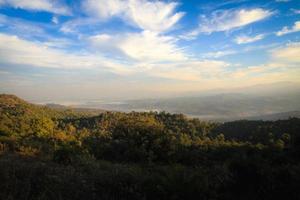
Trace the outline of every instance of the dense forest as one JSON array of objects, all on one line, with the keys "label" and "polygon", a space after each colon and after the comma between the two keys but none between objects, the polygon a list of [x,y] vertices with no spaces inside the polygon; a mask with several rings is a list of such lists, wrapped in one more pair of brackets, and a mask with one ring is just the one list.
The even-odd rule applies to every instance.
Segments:
[{"label": "dense forest", "polygon": [[206,200],[231,199],[300,199],[300,119],[296,118],[276,121],[238,121],[223,123],[207,122],[189,118],[181,114],[171,114],[164,112],[133,112],[129,113],[80,111],[69,109],[57,109],[28,103],[12,95],[0,95],[0,199],[22,200],[69,199],[128,199],[132,200],[155,199],[202,199]]}]

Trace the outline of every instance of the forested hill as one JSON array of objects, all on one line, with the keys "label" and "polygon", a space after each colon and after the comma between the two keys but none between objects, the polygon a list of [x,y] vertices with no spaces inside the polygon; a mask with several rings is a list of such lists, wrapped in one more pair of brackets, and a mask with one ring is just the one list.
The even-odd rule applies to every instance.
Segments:
[{"label": "forested hill", "polygon": [[83,108],[83,109],[57,105],[52,104],[42,105],[38,105],[29,103],[18,97],[14,95],[4,94],[0,94],[0,106],[1,112],[10,112],[8,113],[14,112],[16,116],[17,115],[23,114],[24,115],[30,115],[32,114],[38,116],[43,116],[59,118],[64,117],[86,116],[91,116],[96,115],[105,111],[98,109],[87,109]]},{"label": "forested hill", "polygon": [[300,185],[300,119],[292,118],[288,120],[270,121],[239,121],[224,123],[207,122],[189,118],[180,114],[171,114],[163,112],[133,112],[129,113],[113,112],[102,112],[98,114],[69,109],[52,109],[48,107],[30,104],[12,95],[0,95],[0,199],[184,199],[287,199],[300,199],[300,193],[298,189]]}]

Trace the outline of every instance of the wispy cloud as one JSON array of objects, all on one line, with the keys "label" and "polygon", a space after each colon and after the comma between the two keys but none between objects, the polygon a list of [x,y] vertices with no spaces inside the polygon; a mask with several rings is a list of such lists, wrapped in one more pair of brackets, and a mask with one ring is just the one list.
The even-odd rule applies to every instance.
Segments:
[{"label": "wispy cloud", "polygon": [[92,18],[77,18],[70,20],[66,22],[61,25],[59,31],[64,33],[67,34],[77,34],[81,35],[82,33],[81,28],[83,27],[85,28],[87,26],[94,26],[98,21],[96,19]]},{"label": "wispy cloud", "polygon": [[189,33],[188,35],[192,37],[196,36],[201,33],[210,34],[214,32],[227,31],[237,28],[238,28],[260,21],[269,17],[275,12],[272,12],[272,11],[259,8],[254,8],[256,9],[251,9],[229,10],[221,10],[213,12],[211,16],[200,16],[200,19],[199,28]]},{"label": "wispy cloud", "polygon": [[187,58],[183,50],[176,45],[176,39],[170,36],[161,36],[153,32],[145,31],[139,33],[131,33],[115,35],[102,34],[93,36],[89,38],[90,44],[94,47],[99,51],[103,53],[108,53],[114,55],[125,56],[134,60],[139,61],[154,63],[155,62],[172,62],[186,60]]},{"label": "wispy cloud", "polygon": [[8,16],[0,14],[0,26],[2,27],[2,31],[8,32],[11,33],[18,35],[22,35],[24,37],[33,37],[37,36],[44,37],[48,34],[44,31],[45,25],[38,23],[34,23],[34,22],[18,18]]},{"label": "wispy cloud", "polygon": [[250,66],[242,68],[239,68],[232,73],[228,77],[232,77],[233,81],[239,78],[241,79],[254,77],[253,81],[257,82],[262,81],[272,82],[273,80],[282,81],[298,81],[299,79],[300,71],[299,67],[300,59],[298,55],[300,55],[300,43],[295,42],[293,43],[285,44],[284,46],[278,47],[267,52],[270,54],[270,60],[265,63],[260,64],[255,66]]},{"label": "wispy cloud", "polygon": [[230,65],[229,63],[221,61],[213,60],[194,60],[196,61],[189,60],[191,61],[184,62],[180,62],[166,65],[162,65],[150,66],[148,71],[146,72],[152,75],[158,77],[177,80],[186,81],[196,81],[216,79],[221,77],[226,73],[227,69]]},{"label": "wispy cloud", "polygon": [[292,0],[274,0],[277,2],[290,2]]},{"label": "wispy cloud", "polygon": [[70,15],[71,13],[70,9],[65,5],[61,4],[59,1],[55,0],[1,0],[0,2],[0,6],[7,6],[15,8],[23,9],[28,10],[40,11],[44,11],[57,14],[66,15]]},{"label": "wispy cloud", "polygon": [[16,36],[12,36],[4,34],[0,34],[0,59],[3,63],[25,65],[33,67],[41,67],[63,69],[100,69],[122,74],[122,73],[126,74],[130,71],[130,67],[126,68],[126,66],[115,61],[96,55],[85,53],[70,53],[70,52],[52,48],[42,43],[33,42],[26,40],[20,38]]},{"label": "wispy cloud", "polygon": [[[129,49],[127,53],[134,55],[137,53],[145,54],[146,57],[142,60],[133,63],[119,62],[115,59],[111,60],[98,54],[94,54],[84,53],[78,54],[67,52],[62,50],[54,49],[42,43],[37,43],[25,40],[15,36],[0,34],[0,58],[3,64],[14,64],[33,67],[39,67],[74,70],[79,69],[109,71],[117,74],[126,75],[141,73],[148,76],[187,81],[198,81],[202,79],[210,79],[221,75],[229,64],[223,61],[205,60],[181,60],[175,57],[180,55],[174,55],[163,52],[154,52],[156,56],[154,57],[147,57],[148,52],[139,52],[139,49]],[[127,49],[127,41],[118,47]],[[97,39],[110,39],[106,36],[97,36]],[[171,63],[165,63],[162,61],[174,61]],[[162,49],[167,48],[169,51],[168,47],[161,46]],[[149,38],[152,40],[151,36],[144,36]],[[131,42],[130,36],[127,40]],[[138,43],[140,38],[136,38]],[[139,58],[142,57],[145,55],[140,55]],[[157,55],[162,54],[160,57]],[[154,41],[148,41],[151,43]],[[5,45],[9,43],[11,45]]]},{"label": "wispy cloud", "polygon": [[119,0],[112,0],[108,1],[104,0],[85,0],[82,2],[82,6],[85,11],[88,14],[86,15],[91,15],[97,17],[97,18],[102,20],[106,20],[114,16],[120,16],[125,14],[127,6],[127,2]]},{"label": "wispy cloud", "polygon": [[284,47],[278,48],[272,51],[271,52],[272,58],[277,61],[279,61],[290,64],[293,63],[300,63],[300,43],[294,42],[295,43],[290,43]]},{"label": "wispy cloud", "polygon": [[292,27],[290,28],[286,26],[281,29],[281,30],[276,33],[277,36],[280,36],[285,35],[290,33],[299,32],[300,30],[300,21],[296,21]]},{"label": "wispy cloud", "polygon": [[203,56],[205,58],[217,58],[224,57],[224,56],[236,54],[237,52],[233,50],[225,50],[223,51],[218,51],[205,53]]},{"label": "wispy cloud", "polygon": [[243,44],[250,43],[261,40],[266,36],[263,34],[259,34],[255,36],[250,37],[252,36],[242,35],[240,35],[235,38],[234,41],[238,44]]},{"label": "wispy cloud", "polygon": [[59,22],[59,20],[57,16],[53,16],[51,20],[54,24],[58,24]]},{"label": "wispy cloud", "polygon": [[118,17],[128,24],[135,26],[143,30],[147,30],[157,32],[162,32],[167,31],[175,25],[181,18],[185,14],[182,12],[176,12],[175,10],[178,4],[174,2],[167,3],[162,1],[130,0],[84,0],[82,5],[87,14],[91,16],[96,17],[100,20],[107,20],[113,17]]},{"label": "wispy cloud", "polygon": [[259,50],[268,50],[273,49],[282,45],[281,43],[269,43],[271,44],[255,45],[246,46],[241,52],[249,52]]},{"label": "wispy cloud", "polygon": [[300,14],[300,9],[291,9],[291,11],[292,11],[296,14]]}]

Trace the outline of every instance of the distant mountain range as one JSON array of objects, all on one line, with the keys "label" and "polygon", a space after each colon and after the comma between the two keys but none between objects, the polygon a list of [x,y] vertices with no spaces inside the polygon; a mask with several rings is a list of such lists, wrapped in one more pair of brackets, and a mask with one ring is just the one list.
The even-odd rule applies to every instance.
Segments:
[{"label": "distant mountain range", "polygon": [[98,109],[89,108],[85,108],[70,106],[61,105],[59,104],[49,103],[44,105],[46,106],[46,107],[54,110],[61,111],[70,111],[80,113],[87,113],[91,115],[97,115],[103,112],[105,112],[104,110],[97,108]]},{"label": "distant mountain range", "polygon": [[[164,111],[172,113],[180,113],[203,120],[224,121],[230,121],[244,119],[273,120],[282,119],[286,119],[290,117],[299,117],[300,107],[300,83],[281,82],[280,83],[257,85],[249,87],[239,88],[228,90],[223,89],[201,92],[186,93],[179,96],[160,98],[155,97],[146,99],[124,100],[117,99],[109,101],[105,101],[102,99],[82,100],[72,106],[61,106],[60,103],[56,104],[47,104],[48,107],[59,109],[70,109],[80,111],[84,111],[97,113],[104,110],[129,112],[132,111]],[[67,99],[67,101],[76,102],[74,99]]]},{"label": "distant mountain range", "polygon": [[[13,95],[0,95],[1,104],[13,107],[17,104],[21,105],[25,104],[25,108],[40,110],[45,109],[49,114],[58,111],[67,115],[76,115],[95,116],[107,110],[112,111],[122,111],[126,112],[135,111],[165,111],[175,113],[182,113],[187,115],[190,117],[198,118],[202,120],[223,121],[229,121],[245,119],[250,120],[261,120],[270,121],[282,119],[287,119],[291,117],[295,117],[300,118],[300,109],[298,99],[300,95],[289,95],[282,97],[256,97],[256,98],[239,94],[221,94],[219,95],[196,97],[183,97],[163,99],[133,100],[115,103],[104,103],[100,104],[96,102],[91,102],[77,107],[71,106],[66,106],[58,104],[47,104],[44,106],[34,106],[33,104],[29,104]],[[295,111],[284,111],[290,109]]]},{"label": "distant mountain range", "polygon": [[[226,121],[243,119],[252,120],[260,120],[269,121],[282,120],[287,119],[291,117],[295,117],[300,118],[300,111],[290,111],[288,112],[283,112],[268,114],[263,115],[247,116],[242,117],[244,116],[239,117],[239,114],[235,117],[231,115],[225,116],[227,115],[222,115],[222,117],[218,116],[217,114],[213,115],[208,115],[210,114],[204,115],[199,115],[187,114],[188,116],[193,117],[199,118],[203,120],[207,120]],[[124,111],[128,112],[133,110],[136,111],[163,111],[159,109],[140,109],[142,108],[136,109],[132,108],[131,110],[129,107],[130,105],[125,103],[121,104],[123,103],[115,104],[104,104],[98,105],[93,108],[83,108],[87,106],[86,105],[81,108],[79,107],[74,107],[66,106],[58,104],[46,104],[46,106],[55,110],[71,110],[79,112],[83,112],[97,114],[105,111],[96,107],[99,106],[108,110],[119,111]],[[157,99],[158,103],[159,105],[159,102]],[[92,107],[94,106],[89,105]]]},{"label": "distant mountain range", "polygon": [[277,113],[266,115],[256,116],[248,118],[250,120],[260,120],[269,121],[282,120],[287,119],[291,117],[293,117],[300,118],[300,111],[291,111],[289,112]]},{"label": "distant mountain range", "polygon": [[226,93],[222,94],[216,94],[187,97],[179,97],[159,99],[153,99],[131,100],[120,102],[118,104],[114,103],[96,103],[90,102],[78,107],[93,108],[99,108],[107,110],[122,111],[126,112],[135,111],[166,111],[172,113],[182,113],[187,115],[205,120],[227,121],[243,119],[268,119],[273,120],[280,119],[284,119],[295,116],[299,116],[300,106],[299,100],[300,98],[300,93],[291,93],[282,95],[270,94],[264,96],[260,95],[237,93]]}]

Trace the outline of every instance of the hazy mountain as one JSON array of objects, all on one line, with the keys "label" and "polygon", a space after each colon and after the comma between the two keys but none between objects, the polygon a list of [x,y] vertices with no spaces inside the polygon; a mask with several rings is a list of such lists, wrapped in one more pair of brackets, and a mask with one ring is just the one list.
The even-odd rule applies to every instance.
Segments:
[{"label": "hazy mountain", "polygon": [[279,120],[283,120],[293,117],[300,118],[300,111],[291,111],[289,112],[277,113],[266,115],[256,116],[248,118],[248,119],[253,120],[259,120],[270,121]]},{"label": "hazy mountain", "polygon": [[[108,110],[129,111],[165,111],[173,113],[183,113],[190,116],[206,120],[215,120],[224,121],[242,119],[248,119],[252,118],[257,119],[280,119],[279,116],[286,116],[283,118],[288,118],[290,114],[297,114],[290,111],[300,111],[300,106],[299,102],[300,96],[300,89],[295,85],[291,83],[282,83],[278,84],[261,85],[237,89],[233,91],[224,91],[220,92],[214,91],[204,92],[200,94],[192,94],[181,97],[176,97],[151,99],[129,100],[121,102],[112,102],[108,103],[90,102],[80,106],[82,107],[93,108],[100,108]],[[277,113],[284,113],[282,115]]]},{"label": "hazy mountain", "polygon": [[60,111],[70,111],[78,113],[85,113],[91,115],[97,115],[105,111],[101,109],[85,108],[83,108],[71,106],[67,106],[59,104],[52,103],[48,103],[44,105],[46,106],[45,107],[55,110]]}]

